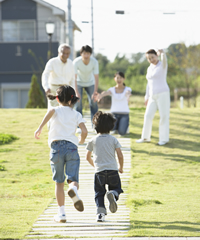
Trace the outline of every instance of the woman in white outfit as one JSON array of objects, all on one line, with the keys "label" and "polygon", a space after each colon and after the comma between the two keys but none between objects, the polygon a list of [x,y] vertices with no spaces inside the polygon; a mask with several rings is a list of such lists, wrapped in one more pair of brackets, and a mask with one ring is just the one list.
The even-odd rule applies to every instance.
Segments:
[{"label": "woman in white outfit", "polygon": [[[146,111],[144,117],[144,122],[141,139],[135,141],[138,143],[150,142],[151,140],[152,122],[156,111],[159,110],[160,117],[159,130],[159,140],[158,145],[165,145],[169,140],[169,125],[170,103],[170,94],[169,87],[166,80],[167,74],[167,59],[166,55],[163,50],[158,50],[158,52],[152,49],[146,52],[146,57],[150,65],[147,70],[147,74],[146,77],[148,82],[147,83],[145,99]],[[161,55],[161,61],[159,61],[158,56]]]}]

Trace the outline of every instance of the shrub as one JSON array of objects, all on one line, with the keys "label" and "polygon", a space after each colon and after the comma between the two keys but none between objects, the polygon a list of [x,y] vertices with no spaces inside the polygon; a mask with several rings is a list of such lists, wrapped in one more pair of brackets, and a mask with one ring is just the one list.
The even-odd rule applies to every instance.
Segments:
[{"label": "shrub", "polygon": [[31,82],[31,86],[29,92],[29,98],[28,102],[26,106],[26,108],[46,108],[46,104],[45,101],[44,96],[40,88],[40,86],[38,82],[37,77],[34,73],[32,76]]},{"label": "shrub", "polygon": [[0,145],[6,144],[18,139],[19,139],[19,138],[13,135],[9,134],[4,134],[0,133]]}]

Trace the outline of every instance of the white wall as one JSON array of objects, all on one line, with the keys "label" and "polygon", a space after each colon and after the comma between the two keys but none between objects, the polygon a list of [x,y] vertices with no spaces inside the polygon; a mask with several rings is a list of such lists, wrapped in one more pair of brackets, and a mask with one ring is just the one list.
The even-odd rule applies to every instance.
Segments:
[{"label": "white wall", "polygon": [[38,30],[38,41],[48,41],[48,35],[46,34],[46,30],[45,26],[46,22],[51,21],[55,23],[55,28],[54,33],[52,37],[52,41],[59,41],[59,43],[63,43],[64,42],[64,38],[65,24],[60,17],[53,15],[52,10],[42,5],[37,3],[37,12]]}]

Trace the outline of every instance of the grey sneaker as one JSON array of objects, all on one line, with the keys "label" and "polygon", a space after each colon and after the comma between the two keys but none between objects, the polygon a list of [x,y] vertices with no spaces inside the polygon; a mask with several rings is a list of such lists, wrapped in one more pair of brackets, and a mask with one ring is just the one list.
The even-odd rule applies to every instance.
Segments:
[{"label": "grey sneaker", "polygon": [[115,213],[117,210],[117,204],[114,194],[111,192],[107,192],[107,198],[109,202],[109,208],[112,213]]},{"label": "grey sneaker", "polygon": [[105,220],[105,214],[104,213],[100,213],[98,214],[97,215],[97,219],[96,217],[97,222],[104,222]]}]

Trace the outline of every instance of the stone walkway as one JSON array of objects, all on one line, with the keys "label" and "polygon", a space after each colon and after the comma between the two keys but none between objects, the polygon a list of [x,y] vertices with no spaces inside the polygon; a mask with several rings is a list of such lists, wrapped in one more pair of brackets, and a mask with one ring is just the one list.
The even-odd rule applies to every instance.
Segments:
[{"label": "stone walkway", "polygon": [[[127,188],[129,180],[129,173],[131,166],[131,162],[130,139],[121,137],[116,135],[122,147],[122,151],[124,156],[124,172],[121,176],[122,186],[124,193],[120,195],[120,198],[118,202],[118,211],[114,214],[109,211],[107,198],[106,203],[108,214],[106,217],[106,221],[101,223],[96,222],[96,208],[94,200],[93,180],[94,178],[94,169],[89,164],[85,158],[86,150],[85,151],[86,144],[78,146],[81,161],[80,170],[80,186],[79,195],[84,203],[84,212],[78,212],[74,207],[71,200],[66,193],[66,198],[65,202],[66,206],[67,223],[57,223],[53,221],[53,216],[56,215],[58,207],[57,206],[56,199],[53,199],[52,202],[38,218],[38,219],[34,224],[30,233],[26,237],[26,239],[52,238],[56,239],[69,238],[67,239],[85,238],[106,239],[115,239],[117,236],[119,240],[126,235],[130,226],[129,217],[129,209],[127,208],[125,203],[127,198]],[[83,116],[87,121],[86,125],[89,132],[86,142],[96,134],[91,129],[90,115]]]}]

